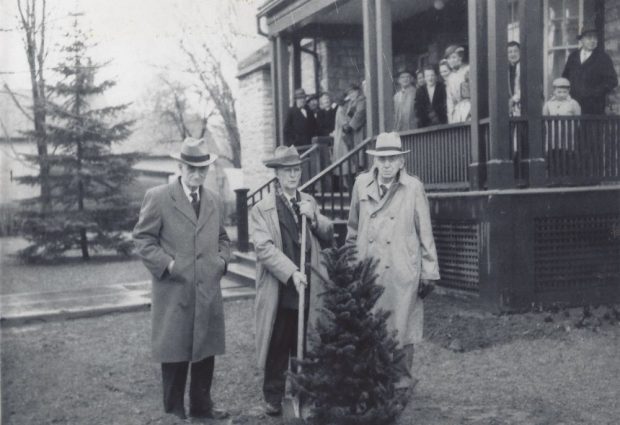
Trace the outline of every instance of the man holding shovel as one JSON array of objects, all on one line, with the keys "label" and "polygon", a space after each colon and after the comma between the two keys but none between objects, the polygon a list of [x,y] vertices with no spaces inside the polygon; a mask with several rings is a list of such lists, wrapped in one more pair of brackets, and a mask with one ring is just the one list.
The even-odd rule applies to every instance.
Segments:
[{"label": "man holding shovel", "polygon": [[[255,310],[256,340],[259,367],[264,369],[263,391],[266,413],[275,416],[281,413],[286,383],[285,375],[291,357],[297,356],[299,293],[304,290],[305,298],[306,337],[311,332],[318,308],[319,279],[311,279],[310,269],[299,264],[304,256],[314,268],[320,269],[320,242],[329,242],[332,238],[333,230],[331,221],[320,213],[316,202],[312,196],[298,191],[300,185],[302,160],[295,147],[280,146],[275,151],[274,157],[264,162],[266,166],[275,169],[277,179],[274,190],[253,207],[250,216],[251,238],[256,251],[257,261]],[[302,228],[306,228],[306,236],[302,237]],[[301,225],[305,220],[307,225]]]}]

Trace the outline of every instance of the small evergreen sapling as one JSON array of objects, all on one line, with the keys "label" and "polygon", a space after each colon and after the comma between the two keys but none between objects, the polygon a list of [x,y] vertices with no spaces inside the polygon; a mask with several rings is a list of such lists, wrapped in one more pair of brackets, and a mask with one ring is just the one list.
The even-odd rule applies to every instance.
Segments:
[{"label": "small evergreen sapling", "polygon": [[340,248],[327,250],[324,257],[329,279],[324,278],[325,292],[319,296],[323,304],[316,328],[320,342],[310,349],[301,365],[301,372],[290,374],[293,390],[299,391],[312,412],[311,422],[319,424],[358,425],[378,425],[391,423],[402,409],[405,394],[395,391],[395,384],[402,376],[402,353],[398,350],[395,335],[387,332],[386,320],[390,313],[382,310],[374,311],[374,306],[384,289],[376,283],[377,276],[376,269],[378,261],[373,259],[357,260],[355,248],[350,245]]}]

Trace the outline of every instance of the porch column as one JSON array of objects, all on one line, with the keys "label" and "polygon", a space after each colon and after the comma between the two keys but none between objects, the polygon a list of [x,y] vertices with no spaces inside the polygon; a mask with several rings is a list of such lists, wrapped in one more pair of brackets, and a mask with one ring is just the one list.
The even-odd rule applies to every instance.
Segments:
[{"label": "porch column", "polygon": [[470,69],[471,125],[471,145],[469,171],[470,190],[482,189],[484,184],[485,159],[484,144],[481,138],[479,121],[488,115],[486,82],[487,58],[484,53],[486,49],[486,32],[485,21],[486,0],[468,0],[468,29]]},{"label": "porch column", "polygon": [[292,57],[293,55],[292,64],[293,89],[301,88],[302,80],[301,57],[301,52],[300,39],[295,37],[292,42]]},{"label": "porch column", "polygon": [[365,93],[366,101],[366,133],[368,137],[378,133],[379,123],[379,113],[377,109],[378,91],[377,61],[376,58],[377,47],[376,8],[375,0],[362,0],[363,14],[363,30],[365,79],[366,83],[366,89]]},{"label": "porch column", "polygon": [[272,107],[274,127],[275,146],[281,145],[282,141],[280,137],[279,105],[278,98],[278,78],[277,71],[278,73],[277,56],[276,52],[277,50],[277,45],[275,37],[270,37],[269,41],[270,45],[270,71],[272,94]]},{"label": "porch column", "polygon": [[275,36],[275,73],[272,72],[272,79],[274,74],[276,79],[274,87],[274,103],[277,113],[277,126],[276,130],[278,145],[282,145],[285,143],[284,136],[284,125],[289,107],[289,55],[287,43],[281,35]]},{"label": "porch column", "polygon": [[379,110],[379,132],[392,131],[394,126],[393,79],[392,17],[390,0],[376,0],[376,19],[377,51],[376,55],[377,65],[378,104]]},{"label": "porch column", "polygon": [[521,57],[521,101],[528,123],[528,136],[529,154],[526,160],[528,165],[529,187],[539,187],[544,185],[546,174],[543,148],[542,119],[542,100],[544,96],[544,76],[543,63],[544,41],[543,0],[529,0],[525,6],[526,1],[521,1],[519,5]]},{"label": "porch column", "polygon": [[508,76],[507,41],[508,8],[506,2],[487,1],[488,62],[489,70],[488,80],[489,88],[489,126],[490,150],[487,163],[487,185],[489,189],[511,188],[515,186],[514,171],[511,156],[511,150],[509,128],[509,114],[508,101],[509,97]]}]

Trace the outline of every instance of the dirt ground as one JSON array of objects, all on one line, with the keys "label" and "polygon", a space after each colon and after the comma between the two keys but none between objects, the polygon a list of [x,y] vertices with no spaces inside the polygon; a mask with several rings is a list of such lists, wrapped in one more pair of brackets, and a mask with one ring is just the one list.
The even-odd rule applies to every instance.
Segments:
[{"label": "dirt ground", "polygon": [[[427,301],[425,331],[428,339],[417,348],[414,373],[419,380],[409,404],[396,425],[512,424],[521,425],[565,424],[617,424],[620,416],[620,326],[613,309],[605,307],[593,310],[585,320],[581,308],[565,312],[499,316],[479,312],[465,302],[433,294]],[[149,313],[140,312],[2,329],[2,423],[18,425],[67,424],[110,425],[169,424],[175,422],[161,413],[160,369],[149,360]],[[260,374],[255,365],[252,325],[252,300],[226,303],[227,354],[217,358],[213,395],[216,403],[232,412],[234,418],[220,423],[273,425],[282,420],[261,415]]]}]

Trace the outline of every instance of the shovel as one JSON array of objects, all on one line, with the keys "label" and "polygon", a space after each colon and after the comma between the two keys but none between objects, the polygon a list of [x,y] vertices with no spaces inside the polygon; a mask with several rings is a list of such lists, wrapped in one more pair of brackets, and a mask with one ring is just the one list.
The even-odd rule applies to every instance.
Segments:
[{"label": "shovel", "polygon": [[[283,400],[282,405],[283,419],[288,420],[299,419],[299,423],[304,423],[301,419],[301,403],[299,395],[292,396],[289,394]],[[298,311],[297,349],[297,360],[303,360],[304,325],[305,299],[305,289],[298,293],[299,300]],[[305,274],[306,240],[307,218],[305,215],[301,215],[302,224],[301,229],[301,242],[300,265],[300,271]],[[301,371],[301,365],[298,365],[298,372]]]}]

